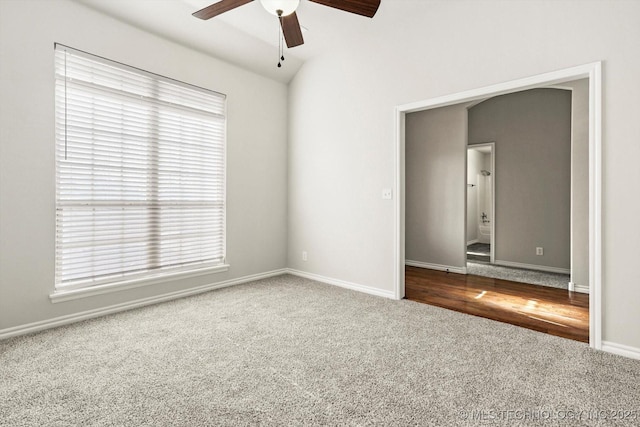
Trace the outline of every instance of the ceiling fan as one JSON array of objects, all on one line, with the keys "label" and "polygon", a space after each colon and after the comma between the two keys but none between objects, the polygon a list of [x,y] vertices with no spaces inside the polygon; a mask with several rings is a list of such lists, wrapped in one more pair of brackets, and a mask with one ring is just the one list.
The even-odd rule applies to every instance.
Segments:
[{"label": "ceiling fan", "polygon": [[[304,42],[301,28],[295,11],[301,0],[259,0],[263,7],[270,13],[277,16],[280,21],[280,25],[288,48],[302,45]],[[371,18],[375,15],[380,4],[380,0],[309,0],[315,3]],[[255,0],[221,0],[194,13],[193,16],[201,19],[206,20],[251,2]]]}]

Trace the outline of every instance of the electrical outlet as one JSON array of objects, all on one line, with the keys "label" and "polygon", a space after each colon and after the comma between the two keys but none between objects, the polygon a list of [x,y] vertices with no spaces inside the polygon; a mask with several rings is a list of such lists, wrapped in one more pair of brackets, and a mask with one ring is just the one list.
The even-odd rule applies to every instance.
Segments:
[{"label": "electrical outlet", "polygon": [[383,189],[382,192],[382,198],[387,200],[391,200],[392,198],[392,193],[393,195],[392,189]]},{"label": "electrical outlet", "polygon": [[541,256],[543,255],[543,248],[541,247],[537,247],[536,250],[536,255]]},{"label": "electrical outlet", "polygon": [[308,255],[306,251],[302,251],[302,259],[303,261],[307,261],[308,259]]}]

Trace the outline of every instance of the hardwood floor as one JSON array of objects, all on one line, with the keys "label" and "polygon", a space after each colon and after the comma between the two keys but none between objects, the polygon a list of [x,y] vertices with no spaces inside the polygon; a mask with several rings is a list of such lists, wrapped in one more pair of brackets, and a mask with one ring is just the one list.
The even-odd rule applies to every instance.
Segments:
[{"label": "hardwood floor", "polygon": [[478,276],[458,274],[407,266],[405,272],[406,276],[405,293],[407,299],[512,324],[550,334],[583,342],[589,342],[589,295],[559,289]]}]

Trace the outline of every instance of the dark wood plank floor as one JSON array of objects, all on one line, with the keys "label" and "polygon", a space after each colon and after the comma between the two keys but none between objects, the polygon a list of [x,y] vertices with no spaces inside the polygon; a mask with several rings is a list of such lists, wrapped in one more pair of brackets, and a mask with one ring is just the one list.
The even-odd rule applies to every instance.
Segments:
[{"label": "dark wood plank floor", "polygon": [[406,298],[415,301],[512,324],[550,334],[584,342],[589,342],[589,295],[558,289],[472,275],[457,274],[406,266],[405,290]]}]

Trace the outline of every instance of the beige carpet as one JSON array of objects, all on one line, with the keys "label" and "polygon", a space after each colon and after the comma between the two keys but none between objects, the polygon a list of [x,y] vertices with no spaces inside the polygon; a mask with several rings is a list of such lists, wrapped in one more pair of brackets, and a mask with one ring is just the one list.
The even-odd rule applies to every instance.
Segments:
[{"label": "beige carpet", "polygon": [[[640,402],[640,362],[592,350],[581,343],[409,301],[393,301],[289,276],[282,276],[123,313],[0,342],[0,424],[14,426],[99,426],[310,425],[317,424],[340,425],[638,425]],[[609,411],[630,411],[625,419],[613,422]]]}]

